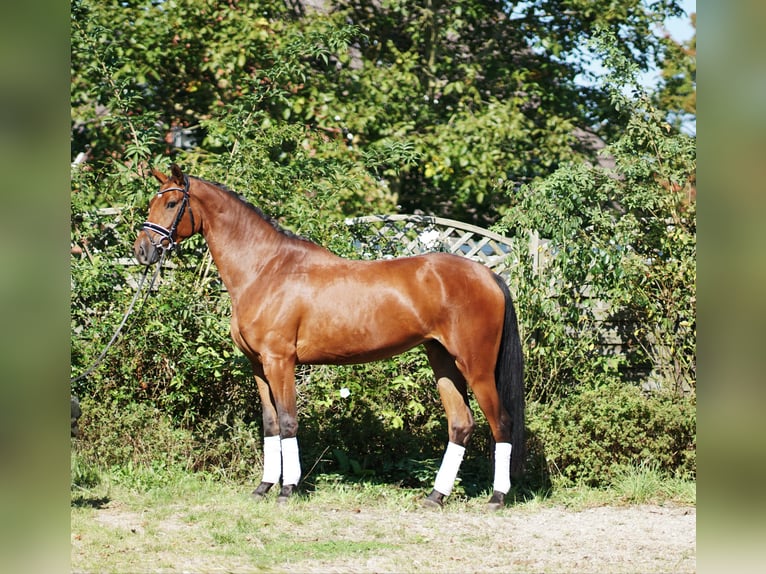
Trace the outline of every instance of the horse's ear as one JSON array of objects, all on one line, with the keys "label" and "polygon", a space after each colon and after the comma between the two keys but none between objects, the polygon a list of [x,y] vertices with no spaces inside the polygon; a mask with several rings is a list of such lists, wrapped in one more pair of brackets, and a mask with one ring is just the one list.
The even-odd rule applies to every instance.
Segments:
[{"label": "horse's ear", "polygon": [[152,175],[162,184],[163,184],[168,180],[168,176],[167,176],[158,170],[152,167],[151,171]]},{"label": "horse's ear", "polygon": [[184,175],[182,170],[179,165],[173,163],[171,166],[171,171],[173,179],[180,185],[184,185]]}]

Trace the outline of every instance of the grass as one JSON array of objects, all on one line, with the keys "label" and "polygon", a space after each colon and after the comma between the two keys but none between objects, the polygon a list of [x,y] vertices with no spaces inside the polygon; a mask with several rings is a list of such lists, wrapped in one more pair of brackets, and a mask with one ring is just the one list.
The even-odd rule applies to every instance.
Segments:
[{"label": "grass", "polygon": [[[180,475],[166,489],[158,487],[140,491],[106,478],[95,488],[73,493],[71,520],[73,570],[86,572],[163,571],[217,571],[224,563],[228,571],[265,571],[281,564],[324,561],[329,562],[356,560],[393,549],[389,527],[372,522],[361,527],[349,523],[348,516],[362,512],[361,505],[366,503],[380,511],[396,497],[405,502],[408,495],[394,492],[383,494],[378,489],[330,487],[332,492],[299,495],[287,505],[277,505],[273,498],[259,503],[253,500],[244,486],[210,480],[204,476]],[[317,511],[321,511],[322,518],[317,522]]]},{"label": "grass", "polygon": [[342,481],[337,476],[315,477],[313,491],[299,493],[285,505],[276,505],[275,493],[260,503],[248,495],[252,485],[215,479],[208,475],[164,467],[96,469],[74,458],[72,467],[71,546],[72,570],[78,572],[200,572],[447,571],[463,570],[468,559],[476,570],[501,571],[506,564],[492,562],[493,552],[482,551],[482,543],[495,548],[510,548],[506,532],[507,519],[552,508],[580,509],[608,505],[657,504],[695,505],[696,487],[688,481],[663,479],[655,469],[638,467],[619,476],[611,488],[595,490],[583,487],[555,488],[542,492],[511,492],[512,505],[490,516],[484,507],[490,493],[477,497],[453,495],[442,511],[426,512],[418,505],[425,492],[392,485]]},{"label": "grass", "polygon": [[656,466],[641,464],[637,466],[626,468],[616,475],[608,488],[594,488],[582,485],[572,485],[563,481],[559,484],[553,478],[553,486],[547,490],[522,493],[517,500],[528,506],[561,506],[575,510],[579,510],[591,507],[609,505],[614,506],[644,504],[674,504],[696,506],[696,481],[682,478],[667,477]]},{"label": "grass", "polygon": [[623,470],[613,481],[610,491],[619,499],[632,504],[641,504],[662,503],[668,499],[678,503],[692,505],[696,504],[696,482],[678,478],[667,478],[653,466],[643,464],[636,467]]}]

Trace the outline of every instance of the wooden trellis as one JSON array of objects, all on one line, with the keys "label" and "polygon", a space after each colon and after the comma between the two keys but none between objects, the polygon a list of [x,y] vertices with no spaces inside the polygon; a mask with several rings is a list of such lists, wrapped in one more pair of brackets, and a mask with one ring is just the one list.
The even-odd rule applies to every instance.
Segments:
[{"label": "wooden trellis", "polygon": [[434,251],[440,251],[458,254],[479,261],[499,274],[506,274],[508,270],[508,258],[512,245],[511,239],[482,228],[453,220],[431,216],[409,215],[376,215],[347,219],[346,223],[351,229],[356,242],[356,246],[363,257],[371,259],[412,255]]}]

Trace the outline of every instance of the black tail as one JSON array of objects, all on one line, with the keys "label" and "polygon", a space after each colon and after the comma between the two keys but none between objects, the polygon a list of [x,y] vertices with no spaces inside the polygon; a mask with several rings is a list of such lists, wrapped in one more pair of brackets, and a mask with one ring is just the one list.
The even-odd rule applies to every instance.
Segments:
[{"label": "black tail", "polygon": [[523,372],[524,368],[524,363],[516,313],[508,286],[500,276],[495,275],[495,279],[505,297],[505,308],[503,329],[500,347],[495,370],[496,386],[503,405],[511,417],[512,423],[511,436],[512,444],[511,467],[510,472],[512,478],[517,479],[522,475],[525,457],[525,402]]}]

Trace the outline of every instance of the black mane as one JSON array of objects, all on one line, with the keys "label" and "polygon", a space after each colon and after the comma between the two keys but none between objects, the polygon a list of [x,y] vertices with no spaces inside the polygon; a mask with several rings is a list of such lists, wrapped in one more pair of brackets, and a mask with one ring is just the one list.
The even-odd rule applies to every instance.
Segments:
[{"label": "black mane", "polygon": [[261,209],[250,202],[242,195],[223,184],[218,182],[214,182],[200,178],[194,177],[199,181],[207,183],[216,187],[224,191],[242,203],[248,208],[255,212],[258,216],[271,225],[277,231],[281,234],[291,239],[296,239],[304,241],[311,242],[308,238],[299,235],[280,226],[278,222],[272,217],[264,213]]}]

